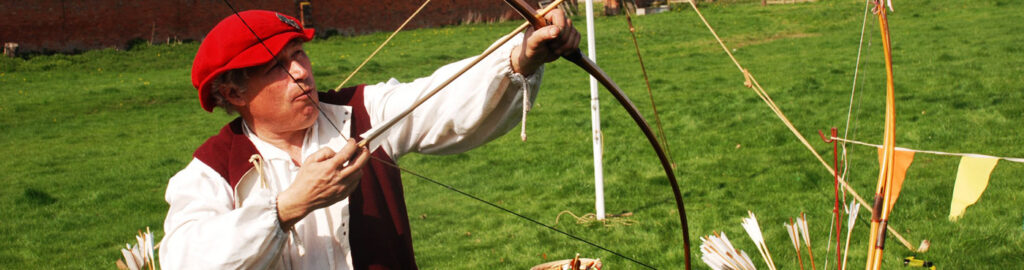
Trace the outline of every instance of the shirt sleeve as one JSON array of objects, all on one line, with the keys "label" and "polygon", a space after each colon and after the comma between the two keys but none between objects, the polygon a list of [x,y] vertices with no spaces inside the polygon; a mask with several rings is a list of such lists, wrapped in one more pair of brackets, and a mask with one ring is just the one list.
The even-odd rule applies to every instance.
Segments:
[{"label": "shirt sleeve", "polygon": [[165,197],[170,206],[164,225],[165,234],[159,250],[160,263],[163,269],[264,269],[275,262],[287,239],[287,235],[280,227],[277,215],[276,198],[264,189],[264,193],[250,195],[243,207],[235,208],[232,189],[218,173],[198,159],[193,159],[188,166],[170,179]]},{"label": "shirt sleeve", "polygon": [[[531,104],[536,97],[543,71],[543,66],[530,76],[525,77],[512,71],[510,57],[513,48],[521,44],[523,36],[519,34],[468,71],[386,131],[379,139],[373,141],[394,158],[413,152],[429,154],[448,154],[464,152],[501,136],[513,128],[521,119],[525,86]],[[429,76],[406,83],[400,83],[393,79],[388,82],[364,87],[364,104],[373,126],[377,126],[398,115],[471,62],[475,56],[442,67]]]}]

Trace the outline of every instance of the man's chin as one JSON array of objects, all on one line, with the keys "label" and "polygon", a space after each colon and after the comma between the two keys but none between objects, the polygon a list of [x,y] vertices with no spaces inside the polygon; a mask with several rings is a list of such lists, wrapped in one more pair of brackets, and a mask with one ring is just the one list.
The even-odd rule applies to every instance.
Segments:
[{"label": "man's chin", "polygon": [[301,119],[302,122],[311,125],[317,120],[319,112],[314,108],[308,110],[304,110],[300,115],[299,119],[295,119],[297,120]]},{"label": "man's chin", "polygon": [[309,122],[311,122],[316,121],[316,117],[319,113],[320,112],[315,109],[317,108],[303,108],[301,113],[297,116],[296,117],[296,121]]}]

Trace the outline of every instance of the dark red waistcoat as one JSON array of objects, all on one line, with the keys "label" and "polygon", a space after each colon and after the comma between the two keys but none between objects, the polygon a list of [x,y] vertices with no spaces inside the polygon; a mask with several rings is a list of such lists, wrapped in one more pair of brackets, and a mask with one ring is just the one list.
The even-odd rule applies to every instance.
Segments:
[{"label": "dark red waistcoat", "polygon": [[[370,159],[362,171],[363,175],[357,191],[350,196],[350,232],[349,239],[352,251],[353,262],[356,269],[417,269],[415,261],[409,224],[399,170],[375,159]],[[194,156],[215,170],[234,188],[243,174],[254,166],[248,161],[250,156],[258,152],[252,142],[243,134],[242,121],[238,118],[222,128],[218,134],[210,138],[194,152]],[[363,140],[359,135],[370,129],[371,125],[363,100],[364,85],[319,94],[320,102],[331,104],[352,106],[353,111],[350,137]],[[383,150],[378,148],[371,155],[382,160],[393,162]]]}]

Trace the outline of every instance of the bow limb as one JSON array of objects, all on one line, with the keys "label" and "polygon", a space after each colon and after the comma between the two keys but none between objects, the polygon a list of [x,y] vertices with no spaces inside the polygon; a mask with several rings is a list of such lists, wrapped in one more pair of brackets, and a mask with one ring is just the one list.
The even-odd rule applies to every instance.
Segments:
[{"label": "bow limb", "polygon": [[597,79],[616,99],[619,102],[642,131],[657,154],[663,168],[672,188],[680,218],[684,244],[686,269],[690,269],[691,262],[689,232],[687,217],[684,204],[678,182],[666,153],[657,139],[650,126],[642,116],[637,108],[621,89],[595,64],[583,56],[579,50],[562,57],[566,59],[582,68]]},{"label": "bow limb", "polygon": [[875,6],[878,13],[879,25],[882,36],[883,51],[885,59],[887,80],[886,89],[886,109],[883,139],[883,158],[880,170],[871,225],[870,246],[866,269],[880,269],[886,236],[886,230],[893,204],[894,192],[899,192],[893,190],[893,179],[895,128],[895,106],[891,42],[886,11],[882,2],[878,1]]},{"label": "bow limb", "polygon": [[[685,252],[685,266],[687,270],[691,269],[691,258],[689,232],[687,217],[680,189],[670,161],[654,133],[633,102],[629,99],[621,88],[602,70],[593,62],[583,56],[581,50],[577,49],[561,56],[567,60],[577,65],[599,81],[615,98],[619,102],[642,131],[657,154],[663,168],[673,190],[677,208],[679,212]],[[532,7],[523,0],[504,0],[525,18],[537,29],[548,25],[535,11]]]}]

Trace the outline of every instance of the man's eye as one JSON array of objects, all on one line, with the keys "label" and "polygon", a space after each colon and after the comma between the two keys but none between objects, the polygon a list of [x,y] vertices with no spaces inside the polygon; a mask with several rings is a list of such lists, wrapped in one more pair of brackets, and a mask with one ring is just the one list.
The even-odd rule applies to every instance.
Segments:
[{"label": "man's eye", "polygon": [[271,73],[278,69],[278,62],[274,61],[276,62],[267,63],[269,64],[265,67],[264,73],[266,74]]},{"label": "man's eye", "polygon": [[274,62],[269,62],[269,63],[259,66],[253,67],[247,70],[247,73],[254,74],[266,74],[270,72],[275,66]]},{"label": "man's eye", "polygon": [[290,62],[290,60],[289,59],[281,58],[279,59],[278,59],[274,65],[275,68],[280,67],[285,70],[288,69]]}]

